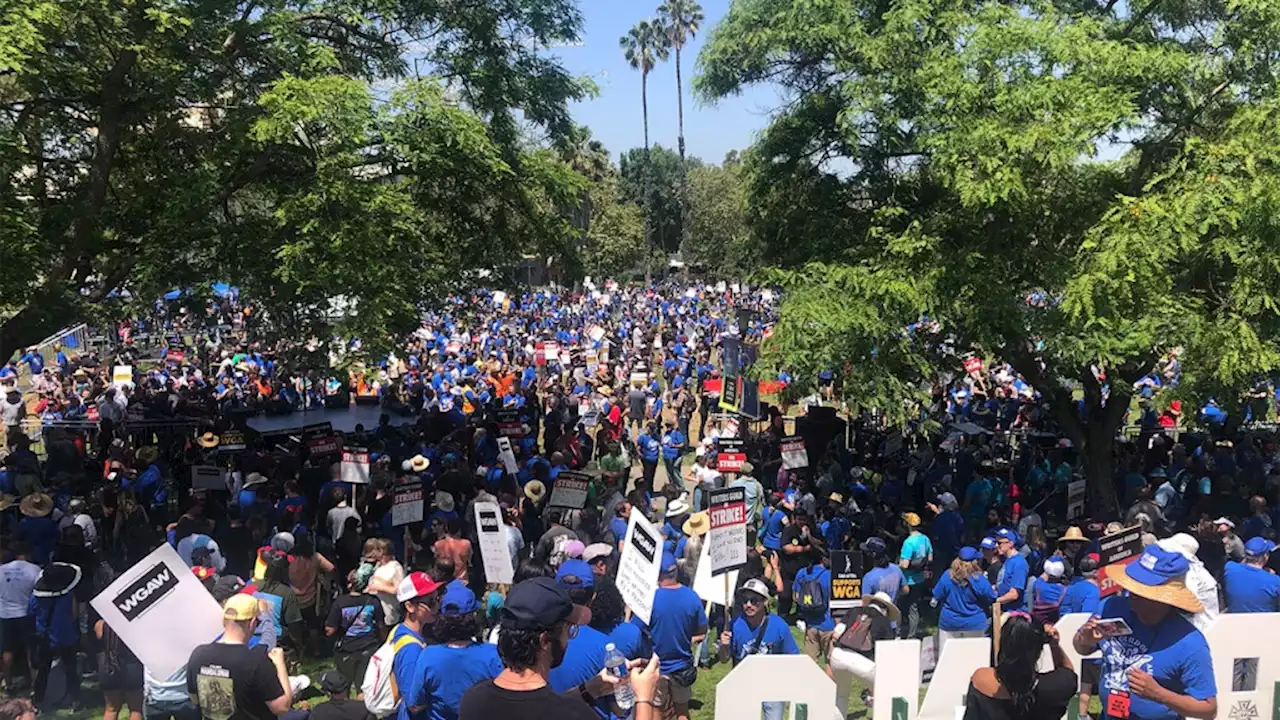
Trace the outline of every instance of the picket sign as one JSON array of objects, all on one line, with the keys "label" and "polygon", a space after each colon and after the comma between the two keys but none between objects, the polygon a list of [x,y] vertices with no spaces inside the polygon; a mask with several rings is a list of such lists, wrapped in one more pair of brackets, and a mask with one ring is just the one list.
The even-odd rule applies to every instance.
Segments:
[{"label": "picket sign", "polygon": [[[878,641],[875,663],[879,670],[893,669],[889,672],[876,672],[874,686],[875,702],[871,720],[894,720],[916,718],[923,720],[950,720],[963,715],[965,691],[973,671],[989,665],[990,638],[950,639],[943,648],[926,695],[917,712],[920,684],[920,640]],[[1263,720],[1276,717],[1276,699],[1280,692],[1280,643],[1257,641],[1280,634],[1280,612],[1221,615],[1204,634],[1210,650],[1218,693],[1219,717],[1231,720]],[[831,716],[845,717],[825,693],[836,688],[807,656],[753,656],[741,663],[717,687],[716,719],[721,720],[760,716],[760,702],[781,701],[811,705],[807,717],[816,720]],[[1081,658],[1070,640],[1090,616],[1087,612],[1063,615],[1056,625],[1062,639],[1060,646],[1075,668],[1080,668]],[[1255,688],[1235,690],[1234,663],[1242,658],[1257,659]],[[1038,664],[1041,672],[1053,667],[1047,647]],[[1079,704],[1072,700],[1063,718],[1073,720]],[[832,708],[831,714],[813,708],[814,698]],[[817,675],[798,668],[799,661],[810,662]],[[836,672],[837,682],[851,682],[850,674]]]}]

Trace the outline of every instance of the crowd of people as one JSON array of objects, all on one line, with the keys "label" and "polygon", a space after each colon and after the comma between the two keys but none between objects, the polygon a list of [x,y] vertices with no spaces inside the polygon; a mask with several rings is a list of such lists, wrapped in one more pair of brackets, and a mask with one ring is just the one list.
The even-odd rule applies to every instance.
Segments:
[{"label": "crowd of people", "polygon": [[[48,367],[27,353],[0,371],[7,454],[0,475],[0,675],[10,699],[0,716],[20,717],[35,705],[88,704],[79,682],[92,669],[110,720],[127,708],[131,716],[249,720],[315,713],[322,720],[394,715],[403,720],[492,717],[689,717],[700,673],[716,662],[737,664],[753,654],[808,654],[836,680],[841,716],[857,686],[867,702],[880,639],[1000,636],[1000,656],[975,674],[966,702],[968,718],[1057,717],[1076,693],[1083,715],[1099,697],[1105,714],[1138,718],[1214,717],[1217,691],[1203,631],[1222,612],[1280,612],[1280,581],[1272,566],[1280,504],[1280,455],[1267,437],[1184,433],[1158,422],[1116,453],[1114,485],[1121,504],[1110,516],[1074,517],[1066,489],[1081,473],[1074,449],[1058,440],[1033,390],[1006,366],[938,384],[943,419],[975,423],[989,432],[903,435],[868,416],[836,417],[832,372],[807,379],[779,375],[774,391],[799,403],[761,404],[758,419],[720,411],[724,347],[759,345],[777,317],[771,292],[726,286],[628,288],[609,284],[582,293],[483,293],[453,298],[385,359],[338,374],[314,343],[273,344],[259,338],[254,313],[226,298],[197,314],[178,307],[147,329],[167,340],[158,353],[125,346],[105,355],[61,349]],[[155,677],[87,603],[114,578],[167,541],[223,608],[224,632],[172,676]],[[748,554],[725,608],[692,590],[709,528],[709,490],[740,487],[747,501]],[[615,580],[631,513],[641,513],[663,532],[661,572],[648,623],[630,613]],[[332,433],[337,451],[313,452],[305,437],[256,434],[245,427],[249,417],[348,407],[353,402],[380,406],[378,425]],[[472,509],[478,501],[499,505],[515,582],[501,585],[486,578]],[[1105,536],[1140,525],[1144,549],[1137,561],[1107,573],[1116,591],[1102,589],[1099,545]],[[836,552],[860,555],[860,602],[833,608],[831,560]],[[422,522],[393,524],[394,489],[419,482],[428,501]],[[1069,611],[1095,615],[1070,642],[1093,659],[1071,668],[1054,626]],[[551,506],[558,477],[573,470],[591,477],[584,508]],[[345,482],[340,463],[342,446],[368,451],[368,481]],[[193,466],[222,467],[225,487],[192,487]],[[783,440],[798,434],[806,440],[806,463],[784,461]],[[719,453],[728,440],[740,441],[747,462],[721,467]],[[65,676],[66,698],[51,697],[49,679],[55,667]],[[1055,669],[1039,675],[1033,659],[1051,647]],[[21,421],[30,412],[45,421],[38,438]],[[765,717],[781,718],[783,703],[765,703]]]}]

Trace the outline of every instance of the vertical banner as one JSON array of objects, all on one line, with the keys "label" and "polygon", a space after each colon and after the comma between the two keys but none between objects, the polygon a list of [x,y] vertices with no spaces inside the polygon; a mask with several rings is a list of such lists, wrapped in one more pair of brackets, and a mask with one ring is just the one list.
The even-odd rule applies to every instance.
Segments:
[{"label": "vertical banner", "polygon": [[164,543],[120,576],[89,602],[93,608],[147,668],[157,677],[168,677],[185,666],[195,646],[211,642],[222,632],[222,610],[200,581],[185,564],[172,546]]},{"label": "vertical banner", "polygon": [[1134,526],[1103,537],[1099,542],[1099,581],[1102,597],[1119,593],[1122,588],[1107,576],[1118,572],[1123,572],[1123,566],[1135,561],[1142,554],[1143,548],[1141,539],[1142,531],[1141,526]]},{"label": "vertical banner", "polygon": [[347,448],[343,450],[341,463],[339,480],[344,483],[361,484],[368,484],[370,480],[370,463],[368,449],[360,448]]},{"label": "vertical banner", "polygon": [[591,476],[585,473],[570,471],[561,471],[555,480],[549,503],[550,506],[579,510],[585,507],[589,491]]},{"label": "vertical banner", "polygon": [[508,474],[515,475],[518,470],[510,439],[506,437],[499,437],[497,440],[499,451],[499,457]]},{"label": "vertical banner", "polygon": [[422,522],[424,515],[424,505],[423,486],[420,480],[395,486],[393,491],[392,522],[393,526],[401,526],[416,522]]},{"label": "vertical banner", "polygon": [[711,572],[714,577],[745,566],[747,562],[746,501],[745,489],[740,486],[711,490],[709,504],[710,528],[707,544],[710,548]]},{"label": "vertical banner", "polygon": [[792,469],[807,468],[809,464],[806,445],[802,437],[788,437],[781,440],[781,453],[784,469]]},{"label": "vertical banner", "polygon": [[721,472],[737,472],[742,469],[746,461],[743,443],[740,439],[722,437],[718,441],[717,469]]},{"label": "vertical banner", "polygon": [[514,569],[509,547],[506,541],[506,534],[501,517],[501,510],[498,504],[490,502],[478,502],[474,505],[475,520],[479,545],[487,583],[510,584],[514,582]]},{"label": "vertical banner", "polygon": [[741,373],[740,356],[741,342],[739,338],[732,336],[725,336],[722,340],[722,372],[723,384],[720,397],[719,406],[723,411],[736,412],[741,409]]},{"label": "vertical banner", "polygon": [[861,604],[863,560],[861,552],[837,551],[831,553],[831,609],[848,609]]},{"label": "vertical banner", "polygon": [[1067,502],[1066,511],[1068,520],[1075,520],[1084,516],[1085,506],[1087,483],[1085,479],[1078,479],[1069,483],[1067,487]]},{"label": "vertical banner", "polygon": [[616,583],[622,597],[633,613],[647,625],[651,622],[653,600],[658,584],[662,555],[661,534],[643,516],[641,512],[633,511],[630,515],[629,525],[619,565]]}]

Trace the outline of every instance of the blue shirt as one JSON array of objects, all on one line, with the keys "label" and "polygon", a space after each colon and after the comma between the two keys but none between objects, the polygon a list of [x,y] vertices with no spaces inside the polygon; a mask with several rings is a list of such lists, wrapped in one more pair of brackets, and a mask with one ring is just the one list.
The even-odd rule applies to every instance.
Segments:
[{"label": "blue shirt", "polygon": [[779,508],[771,508],[765,507],[762,512],[763,522],[760,538],[761,543],[766,549],[777,551],[781,550],[781,534],[784,527],[785,511]]},{"label": "blue shirt", "polygon": [[548,683],[554,692],[561,693],[565,692],[597,675],[605,666],[605,647],[611,640],[609,636],[590,626],[579,626],[577,635],[570,639],[562,663],[551,670]]},{"label": "blue shirt", "polygon": [[414,674],[419,657],[423,651],[423,645],[424,641],[420,635],[405,625],[401,624],[395,627],[388,637],[388,641],[393,643],[405,635],[413,638],[415,642],[408,642],[395,654],[392,664],[392,672],[397,688],[401,689],[401,700],[397,709],[397,720],[411,720],[414,716],[410,714],[405,695],[405,688],[414,688]]},{"label": "blue shirt", "polygon": [[979,572],[970,575],[965,583],[961,584],[956,583],[948,570],[942,573],[933,590],[933,596],[940,604],[939,629],[950,632],[986,630],[988,623],[986,611],[995,599],[995,592],[984,573]]},{"label": "blue shirt", "polygon": [[80,635],[78,619],[72,612],[74,593],[69,592],[63,595],[53,598],[30,596],[28,602],[28,616],[34,618],[34,627],[36,634],[47,637],[50,648],[65,648],[78,646],[80,642]]},{"label": "blue shirt", "polygon": [[409,714],[411,718],[429,718],[433,720],[457,720],[459,706],[463,693],[475,685],[497,677],[503,670],[503,664],[498,654],[496,646],[485,643],[474,643],[464,647],[452,647],[448,645],[431,645],[419,651],[413,671],[411,688],[416,689],[412,698],[402,689],[402,696],[417,710]]},{"label": "blue shirt", "polygon": [[928,537],[922,533],[913,532],[903,542],[900,555],[900,560],[907,561],[916,566],[906,568],[904,572],[908,585],[915,585],[924,581],[924,573],[927,563],[927,559],[933,552],[932,544]]},{"label": "blue shirt", "polygon": [[1259,567],[1232,561],[1225,563],[1224,576],[1224,587],[1227,613],[1255,613],[1280,611],[1280,578]]},{"label": "blue shirt", "polygon": [[944,511],[935,518],[932,525],[932,534],[936,541],[935,548],[936,554],[940,559],[948,561],[956,557],[961,546],[964,530],[964,521],[958,512]]},{"label": "blue shirt", "polygon": [[1005,558],[1001,565],[996,590],[997,597],[1005,595],[1011,590],[1017,589],[1017,597],[1013,600],[1002,605],[1003,612],[1010,612],[1026,609],[1025,596],[1025,588],[1028,580],[1029,568],[1027,561],[1019,554],[1015,553],[1012,557]]},{"label": "blue shirt", "polygon": [[[655,593],[648,632],[654,645],[654,650],[660,659],[660,671],[665,674],[676,672],[692,665],[692,644],[691,637],[704,631],[708,622],[700,597],[692,590],[684,586],[666,587],[660,586]],[[642,620],[634,616],[632,622],[643,628]]]},{"label": "blue shirt", "polygon": [[637,448],[642,461],[649,462],[657,462],[661,446],[659,442],[647,433],[643,433],[638,438],[636,442]]},{"label": "blue shirt", "polygon": [[608,634],[610,642],[614,643],[618,650],[629,659],[645,658],[651,655],[651,649],[647,647],[640,627],[631,623],[623,622],[614,627]]},{"label": "blue shirt", "polygon": [[615,538],[617,547],[620,551],[625,539],[628,526],[628,521],[616,516],[609,521],[609,527]]},{"label": "blue shirt", "polygon": [[[1103,601],[1098,618],[1123,618],[1134,633],[1105,639],[1100,643],[1102,660],[1100,700],[1105,709],[1112,690],[1129,691],[1127,670],[1136,667],[1149,674],[1163,687],[1173,692],[1190,696],[1198,700],[1207,700],[1216,696],[1217,692],[1209,646],[1203,635],[1178,613],[1170,613],[1159,625],[1145,626],[1130,609],[1128,597],[1118,596]],[[1176,720],[1179,716],[1169,708],[1131,693],[1130,698],[1130,720]]]},{"label": "blue shirt", "polygon": [[907,583],[901,569],[895,565],[889,565],[883,568],[876,567],[867,572],[863,579],[862,592],[864,596],[884,591],[890,598],[896,602],[901,587]]},{"label": "blue shirt", "polygon": [[764,628],[762,632],[759,625],[753,628],[742,614],[737,615],[731,624],[731,654],[735,666],[749,655],[756,654],[767,655],[800,654],[789,627],[783,619],[772,613],[764,618]]},{"label": "blue shirt", "polygon": [[1063,614],[1084,612],[1097,613],[1100,602],[1100,589],[1096,584],[1084,578],[1078,577],[1066,588],[1059,611]]},{"label": "blue shirt", "polygon": [[[793,592],[800,615],[808,626],[823,631],[834,630],[835,624],[829,606],[831,594],[831,575],[829,570],[821,565],[804,567],[797,572],[793,585]],[[820,606],[816,611],[807,610],[804,590],[807,584],[811,587],[814,582],[820,594],[812,599],[814,605]]]}]

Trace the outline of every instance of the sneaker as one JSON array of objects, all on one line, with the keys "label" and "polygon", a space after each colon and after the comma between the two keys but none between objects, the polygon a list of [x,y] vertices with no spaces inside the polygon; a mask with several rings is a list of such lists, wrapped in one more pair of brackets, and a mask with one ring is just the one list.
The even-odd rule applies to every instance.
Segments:
[{"label": "sneaker", "polygon": [[289,679],[291,690],[291,695],[295,697],[304,690],[310,687],[311,681],[307,675],[303,674],[304,675],[290,676]]}]

